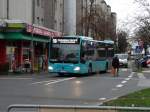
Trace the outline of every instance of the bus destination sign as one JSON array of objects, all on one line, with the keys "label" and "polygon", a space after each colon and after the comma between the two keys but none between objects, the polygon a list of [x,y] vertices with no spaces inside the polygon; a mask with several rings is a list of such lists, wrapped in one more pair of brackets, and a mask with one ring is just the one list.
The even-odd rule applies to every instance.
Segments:
[{"label": "bus destination sign", "polygon": [[62,44],[79,44],[79,39],[77,38],[54,38],[53,41],[54,44],[59,44],[57,43]]}]

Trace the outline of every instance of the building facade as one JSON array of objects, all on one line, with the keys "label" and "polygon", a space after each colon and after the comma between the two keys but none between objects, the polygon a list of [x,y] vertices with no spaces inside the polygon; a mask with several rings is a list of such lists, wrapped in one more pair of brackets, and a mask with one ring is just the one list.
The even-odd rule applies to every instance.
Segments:
[{"label": "building facade", "polygon": [[62,32],[64,32],[64,0],[44,0],[45,7],[44,8],[44,26],[48,28],[56,30]]},{"label": "building facade", "polygon": [[64,35],[82,35],[95,37],[95,39],[97,39],[101,40],[115,38],[116,28],[116,14],[111,12],[111,7],[103,0],[1,0],[0,3],[0,10],[1,8],[0,14],[0,18],[3,19],[10,19],[21,20],[31,24],[34,24],[56,30],[57,31],[63,32]]},{"label": "building facade", "polygon": [[1,0],[0,3],[0,19],[16,20],[20,20],[30,24],[36,24],[42,26],[44,26],[44,3],[43,1],[45,0]]},{"label": "building facade", "polygon": [[54,36],[61,36],[61,33],[56,31],[52,31],[46,28],[42,27],[40,27],[26,23],[12,20],[5,20],[7,21],[3,21],[3,26],[1,23],[0,32],[0,53],[1,51],[0,58],[0,73],[3,72],[37,72],[46,71],[48,67],[47,66],[49,50],[49,46],[50,38]]},{"label": "building facade", "polygon": [[[80,34],[83,35],[95,37],[95,39],[101,40],[108,39],[112,39],[114,38],[112,34],[116,34],[116,15],[113,15],[115,14],[111,12],[111,7],[103,0],[77,0],[77,19],[77,34],[80,35]],[[90,19],[91,18],[93,19]],[[115,29],[112,29],[113,28]]]},{"label": "building facade", "polygon": [[0,19],[7,19],[7,1],[5,0],[0,0]]},{"label": "building facade", "polygon": [[62,32],[63,32],[64,35],[75,35],[76,33],[76,0],[45,0],[45,10],[44,8],[45,12],[44,15],[45,21],[44,26],[45,26],[52,29]]}]

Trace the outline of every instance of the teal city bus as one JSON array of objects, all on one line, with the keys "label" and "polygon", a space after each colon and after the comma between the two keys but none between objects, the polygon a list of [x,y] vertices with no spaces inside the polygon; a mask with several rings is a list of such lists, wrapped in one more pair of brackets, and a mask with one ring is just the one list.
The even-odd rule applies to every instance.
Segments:
[{"label": "teal city bus", "polygon": [[90,37],[78,36],[66,36],[62,37],[54,37],[51,41],[49,48],[50,53],[49,56],[48,69],[50,73],[58,73],[59,75],[70,74],[90,74],[94,72],[106,71],[110,68],[112,56],[113,56],[113,45],[114,45],[113,41],[98,41],[94,40]]}]

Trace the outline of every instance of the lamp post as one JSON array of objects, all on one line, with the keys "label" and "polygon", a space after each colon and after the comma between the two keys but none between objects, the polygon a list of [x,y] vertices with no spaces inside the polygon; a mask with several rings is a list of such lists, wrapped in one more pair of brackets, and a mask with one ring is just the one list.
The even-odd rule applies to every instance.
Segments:
[{"label": "lamp post", "polygon": [[34,43],[33,39],[34,33],[34,26],[32,26],[32,30],[31,35],[32,33],[31,46],[31,72],[34,73]]}]

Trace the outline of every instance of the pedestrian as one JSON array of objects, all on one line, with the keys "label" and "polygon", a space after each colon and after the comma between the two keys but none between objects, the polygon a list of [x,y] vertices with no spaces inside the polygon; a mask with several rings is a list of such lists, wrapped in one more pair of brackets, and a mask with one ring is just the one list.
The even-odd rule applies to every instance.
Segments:
[{"label": "pedestrian", "polygon": [[114,73],[113,74],[114,76],[118,76],[119,70],[119,58],[116,56],[115,56],[112,61],[112,68]]}]

